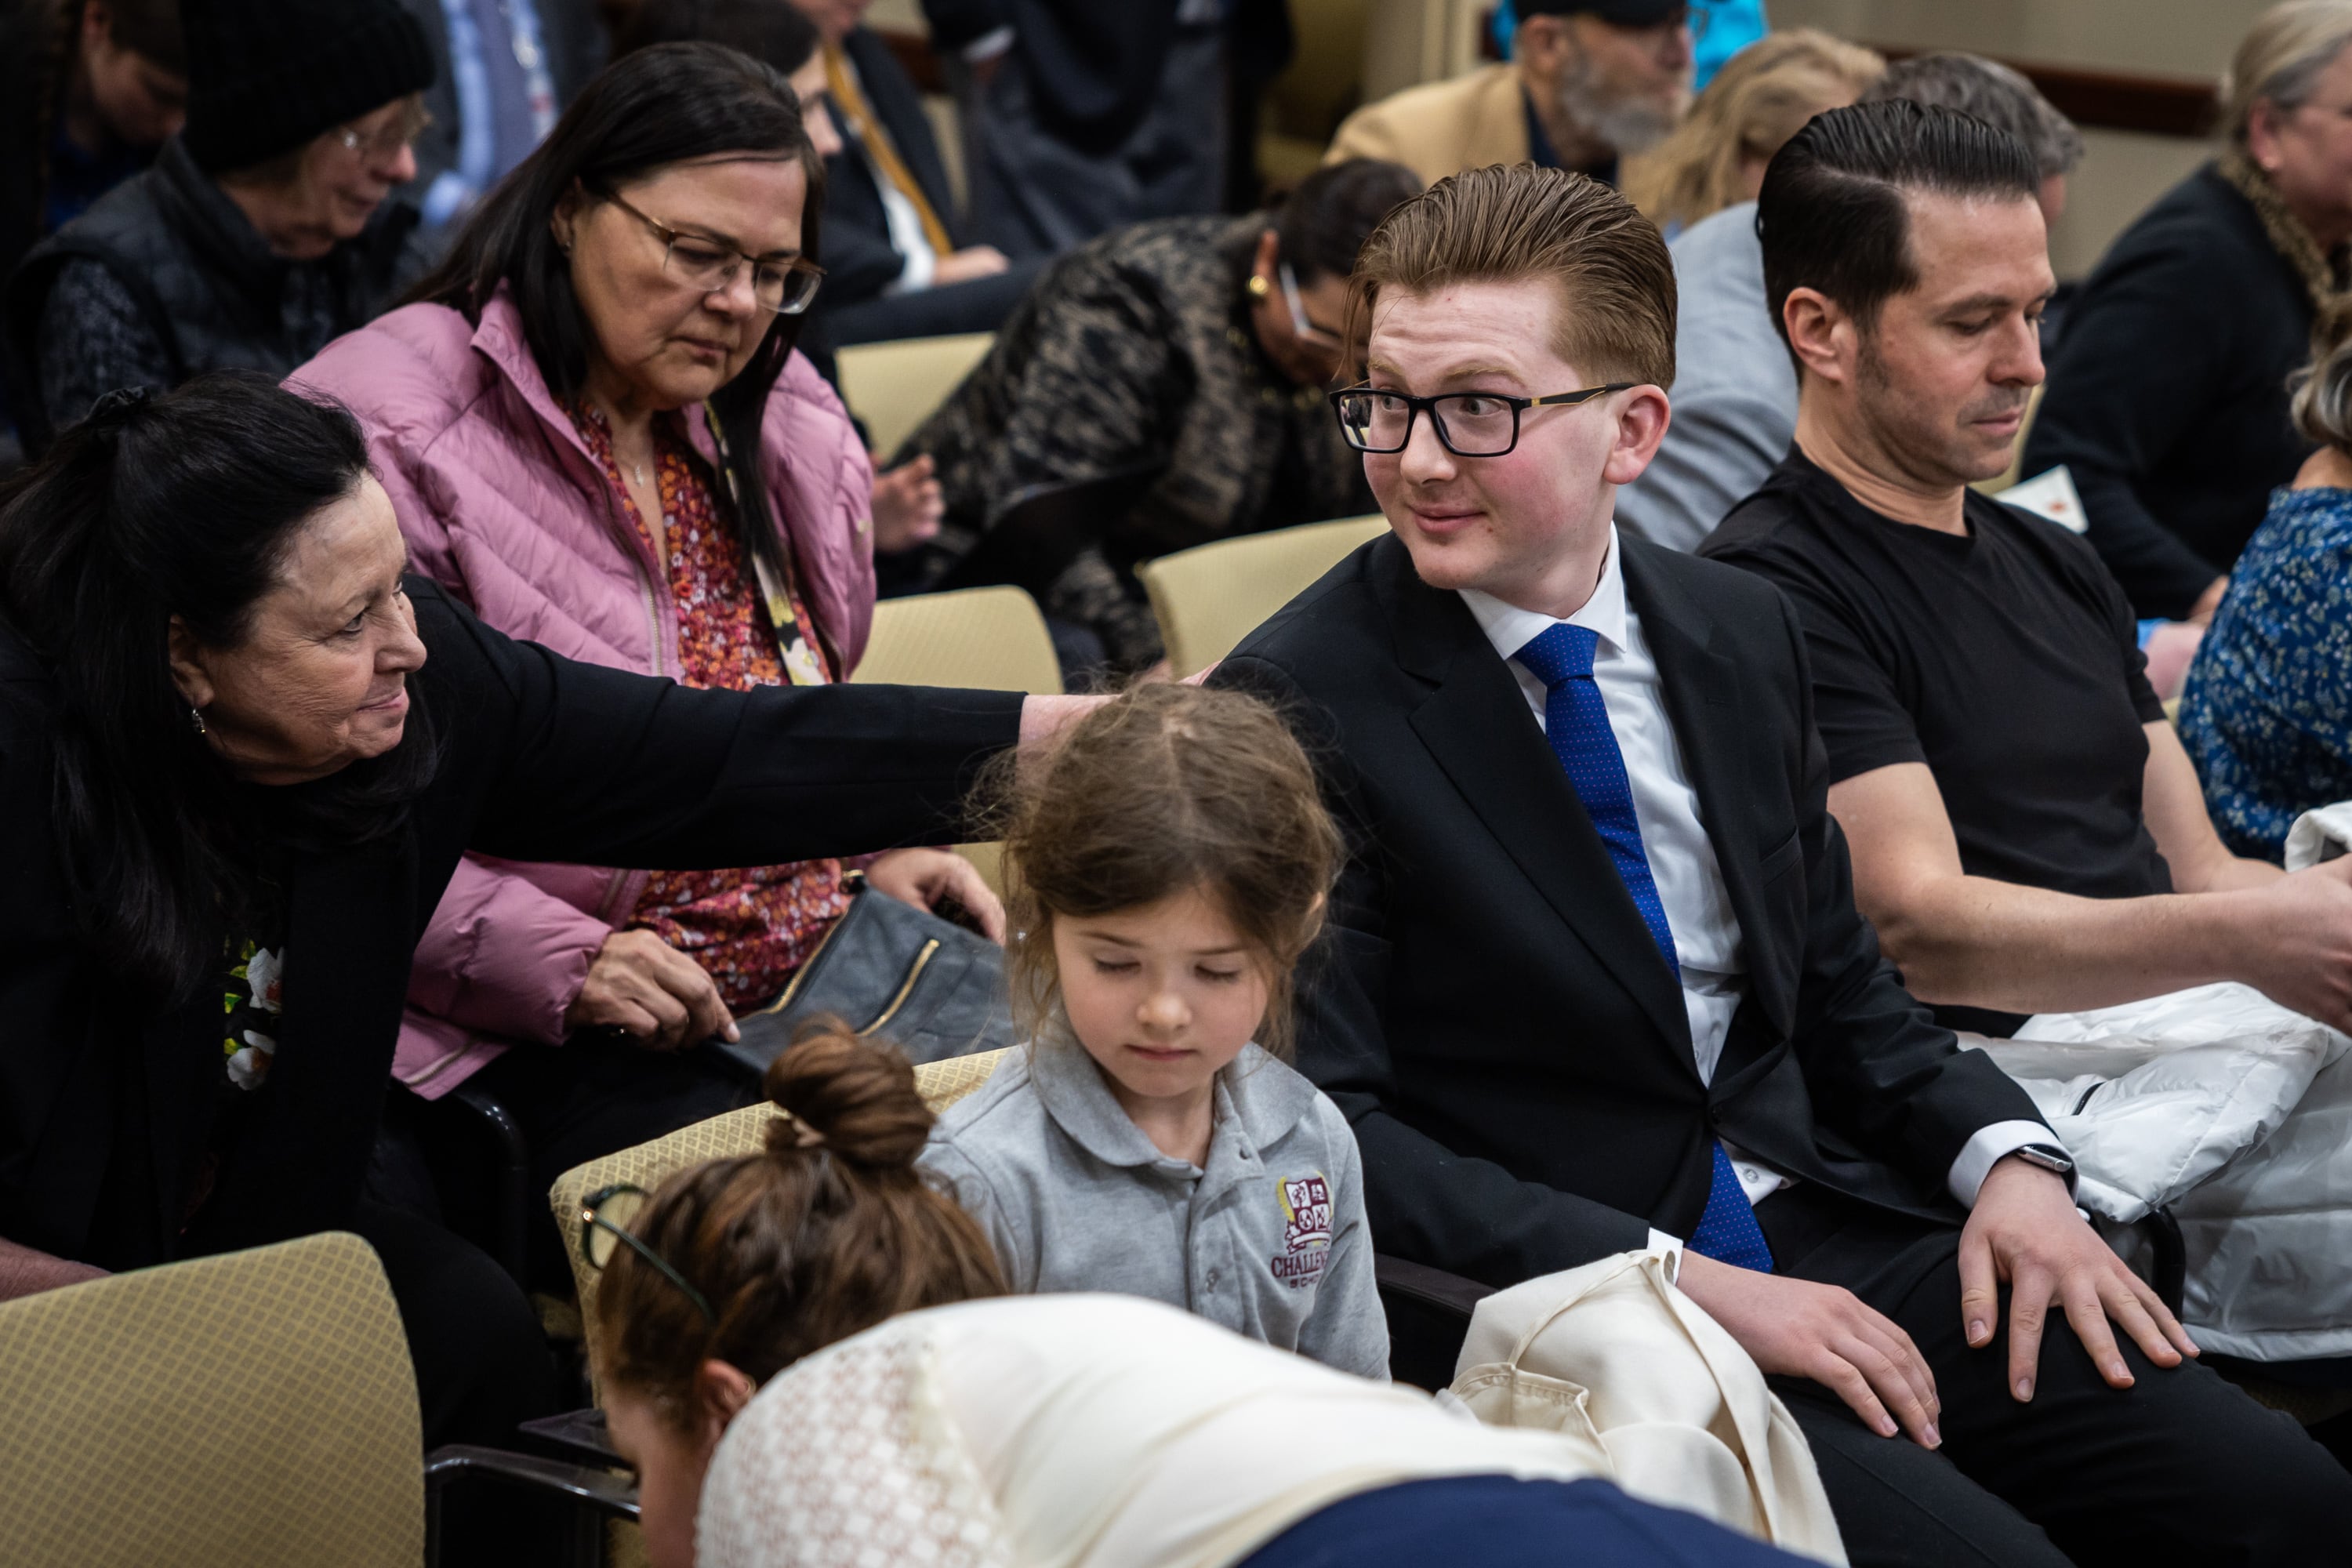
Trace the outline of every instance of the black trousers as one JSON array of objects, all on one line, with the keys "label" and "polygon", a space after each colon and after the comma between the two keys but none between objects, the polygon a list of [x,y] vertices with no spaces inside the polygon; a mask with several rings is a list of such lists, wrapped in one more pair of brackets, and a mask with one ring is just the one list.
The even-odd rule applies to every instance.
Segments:
[{"label": "black trousers", "polygon": [[1937,1378],[1944,1447],[1936,1453],[1870,1432],[1830,1390],[1803,1379],[1771,1380],[1807,1434],[1855,1568],[1904,1564],[2149,1568],[2156,1564],[2305,1564],[2346,1561],[2352,1525],[2352,1476],[2289,1417],[2261,1406],[2202,1365],[2158,1369],[2117,1332],[2136,1383],[2127,1391],[2109,1388],[2064,1320],[2053,1308],[2044,1336],[2032,1401],[2020,1405],[2007,1389],[2007,1290],[2000,1331],[1982,1351],[1968,1347],[1961,1321],[1957,1225],[1940,1226],[1881,1212],[1811,1185],[1768,1197],[1756,1210],[1781,1273],[1848,1288],[1909,1333]]},{"label": "black trousers", "polygon": [[407,1210],[363,1200],[352,1225],[381,1258],[400,1311],[416,1375],[425,1448],[460,1442],[514,1447],[518,1423],[556,1412],[557,1399],[555,1370],[534,1310],[521,1290],[491,1257],[447,1229]]}]

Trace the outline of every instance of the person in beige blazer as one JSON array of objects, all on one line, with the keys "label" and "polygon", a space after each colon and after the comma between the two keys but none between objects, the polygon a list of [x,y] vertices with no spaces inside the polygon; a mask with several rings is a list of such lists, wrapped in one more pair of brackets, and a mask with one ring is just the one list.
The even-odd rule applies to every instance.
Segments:
[{"label": "person in beige blazer", "polygon": [[1521,0],[1513,59],[1445,80],[1414,86],[1359,110],[1340,125],[1326,161],[1364,156],[1403,164],[1428,184],[1465,168],[1527,162],[1582,171],[1614,184],[1619,158],[1654,145],[1673,130],[1689,102],[1694,43],[1685,0]]}]

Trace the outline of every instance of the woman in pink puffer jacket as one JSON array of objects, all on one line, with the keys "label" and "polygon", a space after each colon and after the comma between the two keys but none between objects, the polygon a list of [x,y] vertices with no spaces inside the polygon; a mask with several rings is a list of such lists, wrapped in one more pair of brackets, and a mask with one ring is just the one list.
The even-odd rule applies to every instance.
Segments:
[{"label": "woman in pink puffer jacket", "polygon": [[[821,272],[801,256],[803,211],[821,174],[788,85],[742,57],[704,46],[667,46],[625,58],[591,83],[539,151],[483,205],[414,302],[338,341],[289,380],[347,404],[362,422],[415,562],[499,629],[570,657],[712,687],[845,679],[864,649],[874,608],[870,463],[837,398],[790,342]],[[652,873],[469,858],[448,889],[417,952],[394,1075],[427,1100],[476,1077],[524,1123],[538,1180],[742,1102],[747,1086],[698,1042],[732,1028],[730,1013],[772,999],[847,905],[842,863]],[[965,862],[941,850],[883,853],[865,868],[876,889],[926,905],[950,897],[993,922],[1002,910]]]}]

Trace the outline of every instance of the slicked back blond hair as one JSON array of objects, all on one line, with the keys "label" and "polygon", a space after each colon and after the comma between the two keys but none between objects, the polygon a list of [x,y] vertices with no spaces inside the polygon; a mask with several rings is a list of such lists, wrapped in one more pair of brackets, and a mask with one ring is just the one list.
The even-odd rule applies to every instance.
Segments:
[{"label": "slicked back blond hair", "polygon": [[1422,294],[1465,283],[1548,279],[1560,295],[1551,347],[1590,382],[1627,381],[1670,387],[1675,374],[1676,288],[1672,262],[1659,230],[1616,191],[1582,174],[1524,163],[1472,169],[1449,176],[1392,211],[1366,241],[1350,280],[1345,337],[1355,346],[1353,378],[1362,379],[1372,313],[1383,293]]}]

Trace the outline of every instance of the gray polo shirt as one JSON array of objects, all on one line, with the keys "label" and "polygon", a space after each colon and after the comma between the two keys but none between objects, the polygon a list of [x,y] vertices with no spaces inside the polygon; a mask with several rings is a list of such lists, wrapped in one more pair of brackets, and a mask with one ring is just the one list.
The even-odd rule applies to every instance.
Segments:
[{"label": "gray polo shirt", "polygon": [[1012,1285],[1018,1292],[1105,1291],[1141,1296],[1181,1308],[1247,1336],[1370,1378],[1387,1378],[1388,1329],[1376,1289],[1358,1146],[1342,1113],[1305,1078],[1253,1045],[1216,1078],[1212,1140],[1204,1169],[1162,1154],[1128,1117],[1081,1047],[1066,1039],[1039,1042],[1009,1058],[983,1087],[942,1115],[919,1163],[943,1180],[990,1236]]}]

